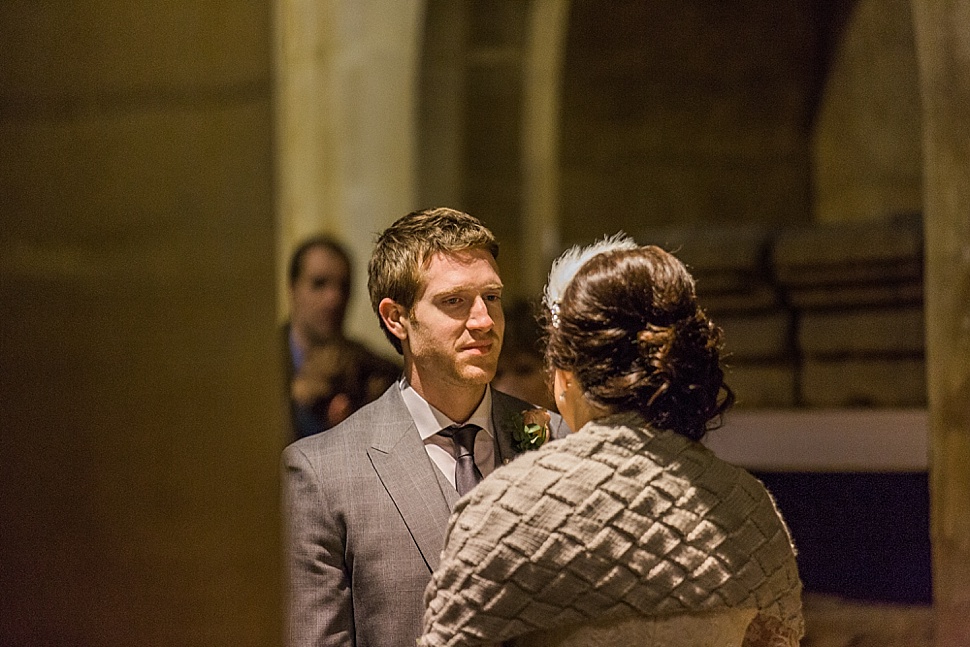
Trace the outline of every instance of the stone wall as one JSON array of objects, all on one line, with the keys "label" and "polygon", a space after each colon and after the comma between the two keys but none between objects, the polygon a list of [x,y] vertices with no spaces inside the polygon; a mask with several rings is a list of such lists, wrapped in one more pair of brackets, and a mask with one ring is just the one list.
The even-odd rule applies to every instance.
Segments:
[{"label": "stone wall", "polygon": [[593,0],[572,2],[563,73],[561,169],[563,241],[568,244],[587,241],[629,226],[686,226],[704,223],[797,223],[811,220],[810,132],[817,85],[824,69],[826,23],[817,4],[793,1],[716,4],[690,1],[672,4],[628,1],[606,4]]},{"label": "stone wall", "polygon": [[901,216],[863,223],[821,224],[771,229],[754,226],[642,231],[637,240],[671,249],[692,268],[701,302],[725,332],[728,379],[738,396],[739,408],[924,407],[926,403],[923,315],[922,228],[920,216]]},{"label": "stone wall", "polygon": [[920,101],[912,18],[909,0],[858,0],[849,16],[843,35],[832,54],[832,60],[815,121],[812,152],[813,213],[815,221],[830,222],[877,219],[885,214],[920,210],[922,203],[922,159]]}]

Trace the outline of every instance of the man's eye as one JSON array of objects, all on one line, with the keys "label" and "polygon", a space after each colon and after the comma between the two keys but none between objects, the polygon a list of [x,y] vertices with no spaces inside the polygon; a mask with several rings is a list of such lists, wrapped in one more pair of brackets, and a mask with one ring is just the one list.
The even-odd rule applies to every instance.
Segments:
[{"label": "man's eye", "polygon": [[493,302],[499,302],[501,299],[501,295],[495,294],[490,294],[492,295],[487,295],[484,297],[486,301]]},{"label": "man's eye", "polygon": [[445,300],[446,305],[458,305],[462,301],[460,297],[450,297]]}]

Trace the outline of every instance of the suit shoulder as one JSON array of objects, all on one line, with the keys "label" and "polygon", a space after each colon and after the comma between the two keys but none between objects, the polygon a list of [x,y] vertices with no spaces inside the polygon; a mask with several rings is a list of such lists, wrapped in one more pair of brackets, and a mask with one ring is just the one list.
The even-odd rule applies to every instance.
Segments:
[{"label": "suit shoulder", "polygon": [[[531,409],[543,409],[543,407],[528,402],[516,397],[494,389],[492,389],[493,405],[494,408],[504,411],[512,411],[518,413]],[[551,410],[547,410],[550,415],[550,426],[552,430],[554,438],[564,437],[569,434],[569,430],[562,418],[557,412]]]},{"label": "suit shoulder", "polygon": [[362,419],[360,424],[354,424],[350,417],[345,421],[330,429],[299,439],[288,446],[284,451],[288,453],[298,452],[303,454],[312,461],[314,457],[325,456],[335,453],[340,453],[344,454],[359,446],[366,444],[367,438],[367,426]]},{"label": "suit shoulder", "polygon": [[359,446],[367,449],[376,431],[392,417],[395,405],[395,396],[399,401],[400,395],[394,392],[394,383],[379,398],[358,410],[342,422],[328,430],[299,439],[287,447],[287,451],[299,451],[309,456],[336,451],[351,451]]},{"label": "suit shoulder", "polygon": [[529,409],[542,408],[516,397],[505,393],[492,388],[493,405],[508,409],[513,409],[517,411],[523,411]]}]

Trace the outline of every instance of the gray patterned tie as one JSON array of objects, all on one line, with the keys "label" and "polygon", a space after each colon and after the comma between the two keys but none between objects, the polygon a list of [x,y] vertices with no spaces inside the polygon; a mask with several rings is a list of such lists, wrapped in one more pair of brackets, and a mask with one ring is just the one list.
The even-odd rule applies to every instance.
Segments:
[{"label": "gray patterned tie", "polygon": [[481,428],[477,425],[469,424],[458,427],[449,427],[439,432],[443,436],[451,438],[455,446],[455,454],[456,460],[455,477],[457,492],[462,496],[468,492],[484,478],[474,460],[474,444],[476,435]]}]

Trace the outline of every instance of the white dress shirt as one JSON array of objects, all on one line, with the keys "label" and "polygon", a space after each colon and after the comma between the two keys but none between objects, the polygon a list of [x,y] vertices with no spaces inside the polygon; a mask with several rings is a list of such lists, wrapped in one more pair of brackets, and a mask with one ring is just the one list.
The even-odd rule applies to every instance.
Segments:
[{"label": "white dress shirt", "polygon": [[494,432],[492,427],[490,387],[486,387],[484,397],[469,419],[461,422],[454,421],[431,405],[411,387],[406,378],[402,378],[398,384],[405,404],[409,411],[430,458],[454,487],[456,461],[452,439],[438,435],[439,431],[450,426],[464,424],[475,424],[483,429],[476,434],[474,450],[475,461],[483,477],[495,470]]}]

